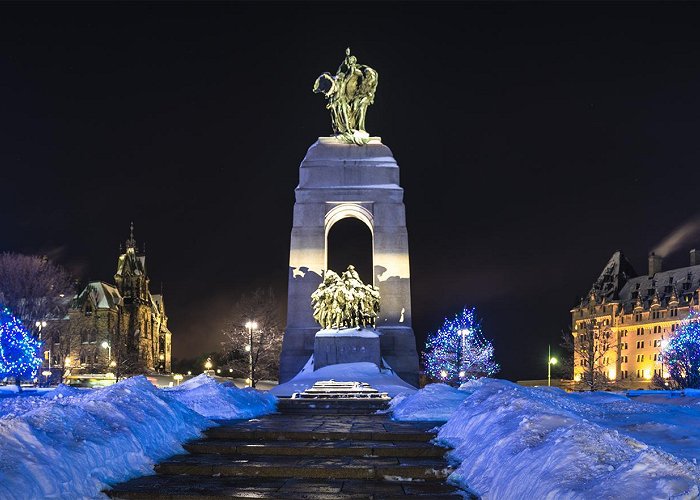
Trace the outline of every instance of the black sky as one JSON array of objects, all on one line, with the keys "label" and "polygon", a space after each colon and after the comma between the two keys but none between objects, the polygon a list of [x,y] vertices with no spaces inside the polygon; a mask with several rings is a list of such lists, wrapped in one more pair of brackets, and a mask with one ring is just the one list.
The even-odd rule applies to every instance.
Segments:
[{"label": "black sky", "polygon": [[[49,253],[83,279],[112,281],[119,247],[134,220],[137,241],[145,243],[154,292],[163,284],[176,356],[184,357],[217,347],[219,327],[228,305],[246,290],[270,284],[285,296],[293,195],[300,160],[317,137],[331,132],[323,98],[310,92],[316,75],[337,69],[346,46],[381,75],[375,104],[368,112],[368,131],[382,137],[401,165],[411,250],[414,327],[419,341],[464,305],[477,305],[507,379],[544,376],[547,344],[557,345],[576,297],[585,293],[614,250],[622,248],[640,273],[645,271],[646,253],[671,230],[697,213],[700,107],[700,5],[687,3],[487,4],[356,3],[160,4],[0,4],[0,250]],[[666,266],[686,265],[685,251],[700,242],[696,236]]]}]

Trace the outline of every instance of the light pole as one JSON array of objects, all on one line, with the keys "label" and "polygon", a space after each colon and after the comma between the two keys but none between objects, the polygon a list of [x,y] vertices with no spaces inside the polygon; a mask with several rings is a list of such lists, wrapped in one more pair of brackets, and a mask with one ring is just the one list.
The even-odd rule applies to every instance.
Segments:
[{"label": "light pole", "polygon": [[248,330],[249,338],[249,343],[246,347],[246,351],[248,351],[249,357],[249,372],[250,386],[255,387],[254,377],[253,354],[253,330],[259,327],[255,321],[247,321],[245,326]]},{"label": "light pole", "polygon": [[[44,321],[37,321],[36,320],[35,325],[38,329],[38,339],[41,343],[42,339],[42,329],[46,327],[48,322]],[[50,353],[50,348],[48,351],[49,356],[48,365],[48,369],[51,366],[50,361],[51,356]],[[43,367],[43,362],[44,360],[42,358],[42,365]]]},{"label": "light pole", "polygon": [[660,342],[661,351],[660,349],[661,363],[661,376],[663,380],[664,378],[664,371],[665,355],[664,351],[665,349],[668,345],[668,340],[664,339]]},{"label": "light pole", "polygon": [[107,365],[110,366],[111,366],[111,346],[108,341],[104,341],[101,343],[101,347],[107,349],[108,349],[108,361]]},{"label": "light pole", "polygon": [[551,367],[558,362],[557,359],[552,357],[551,354],[551,345],[548,345],[548,386],[551,386]]}]

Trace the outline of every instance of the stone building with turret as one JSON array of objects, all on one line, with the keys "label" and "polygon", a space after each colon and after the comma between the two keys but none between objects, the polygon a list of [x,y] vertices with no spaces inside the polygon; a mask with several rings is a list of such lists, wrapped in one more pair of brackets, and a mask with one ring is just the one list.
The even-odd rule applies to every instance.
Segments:
[{"label": "stone building with turret", "polygon": [[74,299],[68,313],[68,320],[60,326],[51,352],[52,366],[65,366],[73,373],[96,373],[115,372],[124,374],[137,373],[171,373],[171,337],[162,294],[151,294],[150,281],[147,271],[145,252],[139,252],[134,237],[132,223],[130,236],[126,243],[124,252],[119,255],[113,284],[100,281],[90,282]]},{"label": "stone building with turret", "polygon": [[[699,302],[700,278],[700,252],[690,250],[689,266],[663,271],[661,257],[653,253],[649,254],[647,274],[638,275],[620,250],[615,252],[587,294],[571,312],[571,326],[574,339],[587,328],[608,330],[610,334],[607,349],[596,357],[597,369],[603,372],[608,380],[621,387],[648,387],[654,376],[668,379],[668,371],[663,362],[662,349],[665,341],[674,333],[680,323]],[[591,358],[574,353],[574,382],[580,381],[586,372]]]}]

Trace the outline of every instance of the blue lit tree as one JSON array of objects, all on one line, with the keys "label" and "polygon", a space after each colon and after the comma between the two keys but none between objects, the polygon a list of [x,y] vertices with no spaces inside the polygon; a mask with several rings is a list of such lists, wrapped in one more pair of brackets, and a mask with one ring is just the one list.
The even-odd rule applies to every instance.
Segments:
[{"label": "blue lit tree", "polygon": [[21,322],[10,313],[8,309],[0,306],[0,378],[13,377],[19,387],[21,379],[34,379],[42,362],[40,357],[41,349],[41,343],[35,339],[31,335]]},{"label": "blue lit tree", "polygon": [[442,327],[436,332],[429,335],[423,357],[425,371],[432,378],[449,384],[456,385],[468,380],[493,375],[499,371],[500,367],[494,360],[494,350],[491,342],[483,337],[480,321],[476,317],[476,308],[464,308],[462,312],[458,314],[452,319],[446,319]]},{"label": "blue lit tree", "polygon": [[684,320],[669,339],[668,343],[663,350],[664,361],[668,367],[669,376],[682,388],[700,388],[700,313],[692,310],[688,317]]}]

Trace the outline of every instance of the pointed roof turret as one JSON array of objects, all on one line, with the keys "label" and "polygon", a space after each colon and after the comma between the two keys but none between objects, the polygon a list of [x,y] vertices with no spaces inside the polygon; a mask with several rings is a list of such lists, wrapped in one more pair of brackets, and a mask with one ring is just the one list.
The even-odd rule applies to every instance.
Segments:
[{"label": "pointed roof turret", "polygon": [[133,220],[130,224],[130,236],[128,240],[126,240],[126,248],[128,249],[130,248],[135,249],[136,247],[136,243],[133,232],[134,228]]},{"label": "pointed roof turret", "polygon": [[600,301],[618,300],[620,291],[629,279],[638,276],[631,264],[626,258],[620,249],[614,253],[593,285],[588,295],[589,297],[593,296],[597,296]]}]

